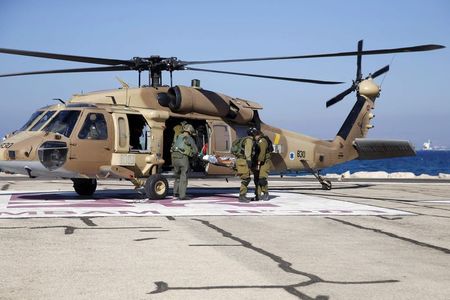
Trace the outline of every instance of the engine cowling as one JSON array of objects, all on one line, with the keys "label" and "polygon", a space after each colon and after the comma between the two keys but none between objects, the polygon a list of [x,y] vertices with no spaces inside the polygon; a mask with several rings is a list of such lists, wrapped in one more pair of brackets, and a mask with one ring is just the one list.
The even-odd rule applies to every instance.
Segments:
[{"label": "engine cowling", "polygon": [[158,94],[158,101],[161,106],[168,107],[174,112],[182,114],[193,113],[197,113],[231,119],[232,120],[238,123],[248,123],[253,119],[254,113],[252,108],[241,105],[241,102],[228,96],[203,89],[180,86],[176,86],[169,89],[167,93],[162,93]]}]

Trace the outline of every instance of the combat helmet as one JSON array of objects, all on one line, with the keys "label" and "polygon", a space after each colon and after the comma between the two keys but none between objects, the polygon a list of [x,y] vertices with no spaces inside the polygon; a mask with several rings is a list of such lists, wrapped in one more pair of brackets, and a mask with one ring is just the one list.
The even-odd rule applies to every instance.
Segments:
[{"label": "combat helmet", "polygon": [[255,127],[251,127],[247,130],[247,134],[250,136],[255,136],[259,134],[261,132]]},{"label": "combat helmet", "polygon": [[196,135],[196,132],[194,128],[191,124],[185,124],[183,127],[183,132],[188,132],[192,135]]}]

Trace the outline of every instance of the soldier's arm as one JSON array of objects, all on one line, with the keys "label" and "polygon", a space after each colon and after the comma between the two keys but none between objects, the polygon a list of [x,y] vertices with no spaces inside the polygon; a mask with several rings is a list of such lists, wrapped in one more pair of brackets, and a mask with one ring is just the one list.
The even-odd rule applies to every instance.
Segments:
[{"label": "soldier's arm", "polygon": [[189,137],[189,142],[192,148],[193,154],[196,155],[198,154],[198,148],[193,138],[191,137]]}]

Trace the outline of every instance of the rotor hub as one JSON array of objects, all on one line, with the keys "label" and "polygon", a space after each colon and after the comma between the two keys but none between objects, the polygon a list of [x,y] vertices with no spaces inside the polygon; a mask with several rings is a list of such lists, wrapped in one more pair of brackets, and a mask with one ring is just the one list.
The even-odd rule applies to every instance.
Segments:
[{"label": "rotor hub", "polygon": [[365,96],[371,99],[374,99],[378,97],[380,93],[380,87],[371,79],[366,79],[359,83],[358,90],[359,94],[363,96]]}]

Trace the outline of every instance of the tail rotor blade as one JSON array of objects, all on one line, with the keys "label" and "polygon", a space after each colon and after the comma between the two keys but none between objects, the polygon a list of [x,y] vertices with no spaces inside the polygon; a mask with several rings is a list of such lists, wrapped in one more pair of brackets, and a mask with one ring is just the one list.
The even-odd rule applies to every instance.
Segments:
[{"label": "tail rotor blade", "polygon": [[353,85],[351,87],[334,97],[326,102],[326,106],[327,108],[335,104],[340,101],[345,97],[356,89],[356,87],[357,86]]},{"label": "tail rotor blade", "polygon": [[370,77],[375,78],[389,71],[389,65],[387,65],[382,68],[378,70],[369,76]]},{"label": "tail rotor blade", "polygon": [[361,53],[363,48],[363,40],[360,40],[358,43],[357,60],[357,65],[356,80],[357,82],[361,80],[362,78],[361,63],[362,57]]}]

